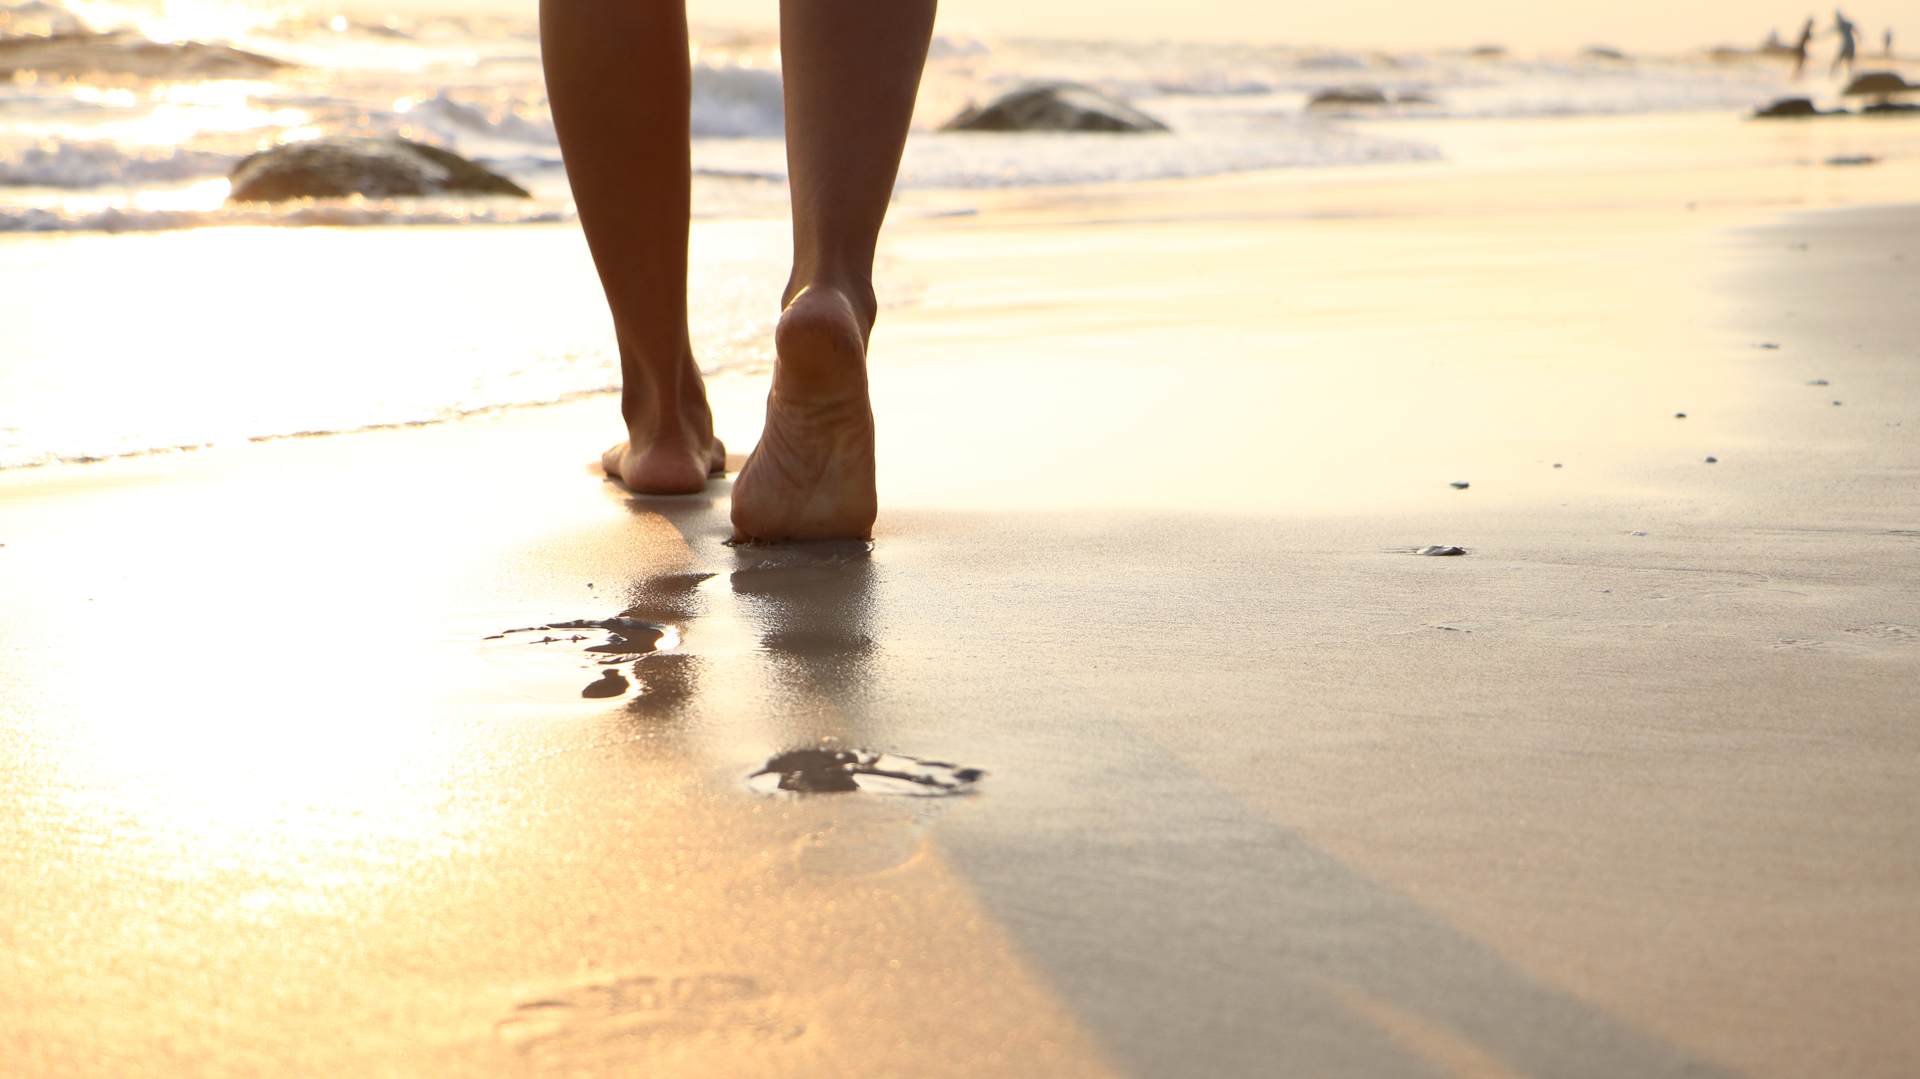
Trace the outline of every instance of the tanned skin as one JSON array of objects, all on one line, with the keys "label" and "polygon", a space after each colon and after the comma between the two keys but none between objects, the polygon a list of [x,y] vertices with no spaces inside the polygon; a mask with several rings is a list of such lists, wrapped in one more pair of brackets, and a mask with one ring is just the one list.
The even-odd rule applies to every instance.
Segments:
[{"label": "tanned skin", "polygon": [[[897,174],[933,24],[936,0],[783,0],[780,15],[786,131],[794,233],[794,260],[775,337],[777,357],[762,438],[734,482],[732,516],[737,542],[870,537],[877,510],[872,414],[867,389],[866,352],[877,308],[872,282],[875,246]],[[699,493],[726,465],[687,332],[687,261],[690,200],[689,110],[691,90],[686,16],[682,0],[541,0],[541,34],[549,97],[581,222],[612,312],[621,354],[626,440],[602,456],[606,472],[640,494]]]}]

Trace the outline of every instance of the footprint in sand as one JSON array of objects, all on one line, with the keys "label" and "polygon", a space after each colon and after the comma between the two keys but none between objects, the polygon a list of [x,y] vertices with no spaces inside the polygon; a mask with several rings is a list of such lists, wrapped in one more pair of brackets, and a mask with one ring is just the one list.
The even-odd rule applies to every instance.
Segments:
[{"label": "footprint in sand", "polygon": [[963,768],[946,762],[924,761],[903,755],[865,750],[839,750],[806,748],[781,753],[768,760],[765,766],[748,776],[748,787],[763,794],[783,791],[807,794],[859,792],[927,797],[968,793],[985,774],[981,769]]},{"label": "footprint in sand", "polygon": [[[946,796],[969,794],[985,774],[982,770],[876,751],[826,748],[805,748],[778,754],[746,779],[748,787],[757,793],[798,795],[785,811],[804,831],[791,848],[792,868],[804,876],[863,876],[888,872],[915,861],[941,817],[956,801]],[[813,795],[857,793],[905,796],[874,798],[820,798]]]},{"label": "footprint in sand", "polygon": [[525,1058],[536,1072],[552,1074],[625,1074],[628,1069],[644,1067],[663,1051],[691,1042],[786,1042],[806,1032],[806,1023],[781,1014],[778,997],[748,975],[725,973],[697,973],[673,976],[642,974],[625,976],[578,986],[515,1006],[512,1014],[494,1025],[497,1038]]},{"label": "footprint in sand", "polygon": [[1920,644],[1920,628],[1888,623],[1881,623],[1868,626],[1848,628],[1845,632],[1850,642],[1870,652],[1886,653],[1902,651]]},{"label": "footprint in sand", "polygon": [[[506,630],[483,639],[481,655],[502,669],[508,681],[524,696],[553,700],[608,700],[628,695],[646,684],[638,661],[679,647],[682,633],[677,625],[633,616],[630,612],[609,618],[568,620]],[[581,688],[582,672],[593,672],[593,679]],[[631,665],[632,679],[616,668]]]}]

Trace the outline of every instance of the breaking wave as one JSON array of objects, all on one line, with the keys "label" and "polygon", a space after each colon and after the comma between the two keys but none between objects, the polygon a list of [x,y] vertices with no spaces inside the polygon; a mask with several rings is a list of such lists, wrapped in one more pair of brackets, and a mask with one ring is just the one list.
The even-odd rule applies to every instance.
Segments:
[{"label": "breaking wave", "polygon": [[238,158],[232,154],[177,148],[125,148],[106,141],[77,142],[57,139],[44,144],[28,146],[0,158],[0,185],[84,189],[110,185],[136,187],[170,185],[229,173]]}]

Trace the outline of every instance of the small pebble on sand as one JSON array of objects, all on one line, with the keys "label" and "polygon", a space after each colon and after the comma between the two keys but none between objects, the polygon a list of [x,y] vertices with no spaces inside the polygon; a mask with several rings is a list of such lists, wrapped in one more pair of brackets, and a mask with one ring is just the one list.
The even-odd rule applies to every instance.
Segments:
[{"label": "small pebble on sand", "polygon": [[1687,414],[1683,412],[1678,412],[1674,414],[1676,418],[1686,418]]},{"label": "small pebble on sand", "polygon": [[1717,457],[1711,456],[1705,457],[1705,463],[1717,463],[1718,461]]},{"label": "small pebble on sand", "polygon": [[1808,381],[1807,385],[1812,386],[1825,386],[1829,385],[1828,380],[1822,379]]},{"label": "small pebble on sand", "polygon": [[1836,400],[1831,403],[1835,406],[1843,405],[1841,401]]},{"label": "small pebble on sand", "polygon": [[1419,549],[1414,553],[1425,556],[1461,556],[1467,554],[1463,548],[1453,546],[1429,545]]},{"label": "small pebble on sand", "polygon": [[1563,467],[1562,463],[1555,462],[1552,467],[1557,469]]},{"label": "small pebble on sand", "polygon": [[1463,490],[1469,488],[1470,484],[1467,482],[1461,481],[1451,482],[1450,486],[1455,489],[1459,489]]}]

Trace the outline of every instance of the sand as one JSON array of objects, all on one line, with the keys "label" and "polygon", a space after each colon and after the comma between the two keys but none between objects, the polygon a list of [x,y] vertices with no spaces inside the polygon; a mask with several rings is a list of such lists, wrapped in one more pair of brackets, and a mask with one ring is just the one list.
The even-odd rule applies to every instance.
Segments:
[{"label": "sand", "polygon": [[[1920,236],[1913,157],[1848,169],[1772,150],[1778,139],[1908,139],[1902,127],[1801,135],[1698,119],[1461,127],[1455,166],[903,201],[888,237],[888,264],[921,289],[875,333],[883,511],[873,548],[728,549],[724,483],[696,499],[630,499],[589,467],[616,429],[606,398],[431,427],[0,473],[0,932],[0,1038],[10,1075],[752,1075],[1907,1076],[1920,1069],[1920,764],[1913,724],[1920,673],[1920,382],[1914,376]],[[865,747],[986,770],[967,796],[758,795],[745,778],[783,749]],[[628,610],[680,628],[681,644],[636,668],[645,693],[589,700],[593,643],[494,633]],[[737,450],[752,444],[763,375],[713,381],[721,428]],[[1475,163],[1471,144],[1543,139],[1540,160]],[[1611,140],[1646,152],[1603,169],[1566,148]]]}]

